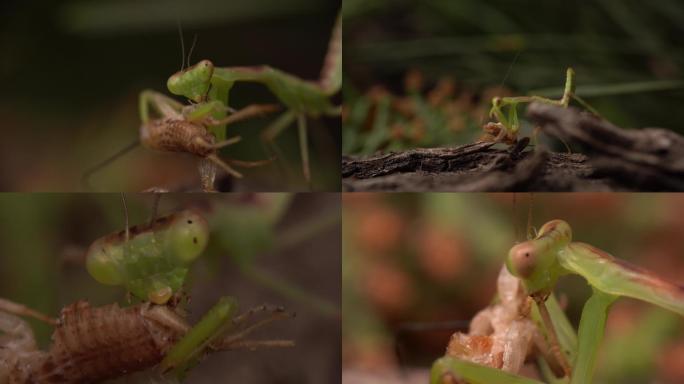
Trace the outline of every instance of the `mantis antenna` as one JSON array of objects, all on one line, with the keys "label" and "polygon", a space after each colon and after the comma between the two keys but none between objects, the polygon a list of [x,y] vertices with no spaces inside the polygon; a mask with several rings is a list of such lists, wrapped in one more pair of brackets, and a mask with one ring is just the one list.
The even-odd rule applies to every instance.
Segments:
[{"label": "mantis antenna", "polygon": [[183,32],[182,27],[180,20],[180,19],[176,18],[177,27],[179,35],[181,47],[181,59],[182,57],[181,67],[180,71],[183,71],[185,68],[185,58],[186,60],[185,53],[185,49]]},{"label": "mantis antenna", "polygon": [[193,41],[188,54],[187,59],[187,66],[190,67],[191,57],[192,54],[197,42],[198,35],[196,34],[194,34],[193,39]]}]

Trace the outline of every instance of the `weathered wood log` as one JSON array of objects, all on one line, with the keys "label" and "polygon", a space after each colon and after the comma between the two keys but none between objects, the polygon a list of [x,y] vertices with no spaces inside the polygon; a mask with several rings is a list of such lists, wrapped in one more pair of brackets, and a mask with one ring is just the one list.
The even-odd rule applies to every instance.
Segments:
[{"label": "weathered wood log", "polygon": [[561,108],[544,104],[534,103],[528,107],[528,117],[546,133],[570,144],[574,149],[581,148],[583,153],[554,153],[539,149],[525,148],[526,141],[509,148],[488,142],[480,142],[449,148],[414,149],[396,153],[380,154],[364,158],[344,157],[342,163],[343,188],[348,191],[644,191],[667,191],[684,190],[684,138],[668,130],[657,128],[630,130],[619,128],[586,112],[573,108]]}]

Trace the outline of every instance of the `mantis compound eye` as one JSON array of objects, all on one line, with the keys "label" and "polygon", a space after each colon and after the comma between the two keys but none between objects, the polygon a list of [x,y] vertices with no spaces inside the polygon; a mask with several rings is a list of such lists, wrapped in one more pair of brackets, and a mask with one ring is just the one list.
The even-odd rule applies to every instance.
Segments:
[{"label": "mantis compound eye", "polygon": [[510,250],[506,264],[510,272],[516,277],[524,279],[532,276],[538,264],[537,250],[531,243],[525,242],[515,246]]},{"label": "mantis compound eye", "polygon": [[197,213],[192,211],[184,211],[177,214],[177,216],[169,229],[167,249],[169,255],[180,264],[188,264],[197,258],[204,250],[208,242],[209,234],[209,226],[205,219]]}]

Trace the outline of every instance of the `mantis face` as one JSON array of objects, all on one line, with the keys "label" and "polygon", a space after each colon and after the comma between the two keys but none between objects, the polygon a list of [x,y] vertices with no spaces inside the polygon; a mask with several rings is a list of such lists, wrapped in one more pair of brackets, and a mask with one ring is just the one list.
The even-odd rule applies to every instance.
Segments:
[{"label": "mantis face", "polygon": [[205,99],[211,84],[211,80],[214,70],[214,66],[212,62],[208,60],[202,60],[193,66],[172,75],[167,81],[167,87],[172,94],[183,96],[195,102],[201,102]]},{"label": "mantis face", "polygon": [[98,239],[90,247],[87,253],[87,268],[92,277],[101,283],[109,285],[123,285],[138,298],[158,304],[164,304],[181,288],[188,270],[188,265],[202,253],[208,242],[209,228],[205,219],[194,211],[187,210],[158,219],[150,224],[131,227],[126,240],[126,231],[117,232]]},{"label": "mantis face", "polygon": [[506,265],[511,274],[521,279],[526,290],[529,295],[544,295],[550,293],[558,278],[563,272],[557,254],[571,242],[571,227],[563,220],[552,220],[544,225],[540,230],[536,238],[516,245],[510,250],[506,261]]}]

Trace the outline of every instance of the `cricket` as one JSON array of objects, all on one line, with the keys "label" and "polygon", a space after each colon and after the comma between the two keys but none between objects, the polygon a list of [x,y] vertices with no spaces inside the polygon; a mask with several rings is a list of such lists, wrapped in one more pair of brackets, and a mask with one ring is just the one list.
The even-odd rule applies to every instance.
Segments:
[{"label": "cricket", "polygon": [[[431,372],[431,383],[506,383],[539,384],[539,381],[517,375],[523,360],[537,358],[541,376],[549,383],[591,383],[610,307],[619,297],[627,297],[647,302],[684,316],[684,287],[665,281],[649,271],[634,266],[588,244],[572,241],[572,229],[566,221],[552,220],[541,227],[536,238],[514,245],[509,252],[498,283],[499,303],[482,311],[472,320],[469,333],[453,335],[445,356],[434,362]],[[584,306],[577,334],[552,294],[559,277],[575,274],[585,278],[593,293]]]},{"label": "cricket", "polygon": [[[160,376],[180,378],[204,356],[216,351],[294,346],[292,340],[251,340],[246,338],[255,331],[275,321],[294,316],[280,307],[261,305],[240,314],[237,299],[225,295],[194,325],[189,325],[182,307],[184,295],[183,286],[190,264],[201,255],[209,241],[209,225],[199,212],[184,210],[132,227],[107,235],[93,242],[87,252],[86,263],[89,274],[102,284],[123,286],[136,300],[137,304],[121,307],[116,303],[93,308],[87,301],[80,300],[63,308],[59,316],[54,318],[17,303],[0,298],[0,383],[94,383],[125,376],[133,372],[151,370]],[[38,349],[32,329],[21,316],[37,319],[54,327],[51,346],[45,351]]]}]

